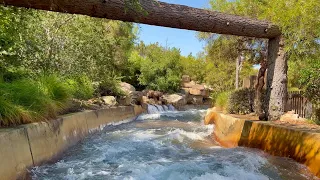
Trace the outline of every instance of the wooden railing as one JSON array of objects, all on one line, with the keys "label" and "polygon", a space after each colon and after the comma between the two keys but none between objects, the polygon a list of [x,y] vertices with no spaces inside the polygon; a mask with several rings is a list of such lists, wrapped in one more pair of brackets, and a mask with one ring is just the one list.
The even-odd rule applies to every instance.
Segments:
[{"label": "wooden railing", "polygon": [[288,94],[288,99],[286,109],[288,111],[294,111],[296,115],[297,114],[300,116],[298,117],[306,118],[310,117],[312,113],[312,110],[316,108],[312,105],[312,104],[307,98],[303,96],[303,91],[289,91]]}]

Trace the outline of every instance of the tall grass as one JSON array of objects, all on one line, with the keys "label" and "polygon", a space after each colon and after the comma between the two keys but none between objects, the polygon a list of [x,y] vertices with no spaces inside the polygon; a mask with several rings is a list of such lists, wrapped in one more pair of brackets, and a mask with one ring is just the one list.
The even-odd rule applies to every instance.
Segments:
[{"label": "tall grass", "polygon": [[27,79],[18,80],[10,82],[0,82],[0,126],[4,126],[15,125],[33,122],[47,119],[52,118],[57,116],[57,114],[67,107],[69,100],[72,96],[72,92],[69,88],[61,79],[54,75],[48,76],[43,76],[37,80]]}]

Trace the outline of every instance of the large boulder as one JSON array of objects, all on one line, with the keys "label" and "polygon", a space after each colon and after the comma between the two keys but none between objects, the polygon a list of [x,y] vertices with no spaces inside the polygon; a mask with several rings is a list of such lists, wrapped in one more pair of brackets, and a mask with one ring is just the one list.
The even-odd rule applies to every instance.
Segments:
[{"label": "large boulder", "polygon": [[117,105],[117,101],[115,97],[113,96],[102,96],[101,98],[106,105],[114,106]]},{"label": "large boulder", "polygon": [[185,95],[179,94],[172,94],[168,95],[164,95],[163,97],[163,101],[164,100],[166,104],[171,104],[175,106],[176,107],[181,107],[187,104],[187,101]]},{"label": "large boulder", "polygon": [[186,95],[187,97],[190,93],[190,88],[181,88],[180,91],[181,93]]},{"label": "large boulder", "polygon": [[194,88],[190,88],[189,94],[190,93],[192,95],[202,96],[206,98],[209,97],[210,94],[208,90],[204,89],[201,90],[201,89]]},{"label": "large boulder", "polygon": [[120,85],[120,89],[127,94],[131,94],[129,93],[133,92],[137,90],[132,85],[125,82],[121,82]]},{"label": "large boulder", "polygon": [[131,92],[124,96],[119,98],[118,100],[119,104],[124,106],[133,105],[141,105],[143,101],[142,96],[143,98],[143,96],[142,92],[138,91],[131,91]]},{"label": "large boulder", "polygon": [[190,81],[192,82],[182,82],[181,86],[184,88],[192,88],[195,84],[196,86],[196,82],[194,81]]},{"label": "large boulder", "polygon": [[183,75],[182,78],[182,82],[187,82],[187,83],[191,81],[191,80],[190,76],[186,75]]},{"label": "large boulder", "polygon": [[161,96],[163,96],[163,93],[159,91],[155,91],[151,90],[147,92],[147,97],[151,99],[152,98],[158,101],[160,100]]},{"label": "large boulder", "polygon": [[204,99],[203,96],[199,95],[189,95],[187,98],[187,102],[188,104],[201,105],[204,103]]}]

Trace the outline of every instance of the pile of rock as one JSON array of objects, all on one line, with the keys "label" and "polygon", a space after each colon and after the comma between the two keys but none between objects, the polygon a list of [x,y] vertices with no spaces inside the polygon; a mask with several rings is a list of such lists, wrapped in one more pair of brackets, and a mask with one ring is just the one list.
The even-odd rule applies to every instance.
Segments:
[{"label": "pile of rock", "polygon": [[181,88],[181,92],[173,94],[165,94],[162,92],[151,90],[138,91],[131,85],[127,83],[123,82],[120,83],[120,88],[126,95],[121,97],[108,96],[104,96],[92,99],[86,101],[74,100],[73,104],[75,104],[75,109],[97,109],[121,105],[121,106],[136,105],[141,105],[145,107],[147,104],[158,105],[166,105],[171,104],[178,109],[188,104],[191,105],[211,105],[211,101],[209,97],[210,93],[209,89],[203,84],[198,84],[194,81],[191,81],[191,77],[185,75],[182,77]]},{"label": "pile of rock", "polygon": [[181,88],[182,86],[181,92],[186,96],[187,100],[187,104],[191,104],[198,105],[206,104],[211,105],[211,99],[209,98],[210,94],[210,89],[204,84],[197,84],[195,81],[191,81],[191,79],[189,76],[185,75],[181,77],[183,78],[182,79]]},{"label": "pile of rock", "polygon": [[198,84],[194,81],[191,81],[191,77],[184,75],[182,78],[181,86],[182,88],[180,93],[170,94],[165,94],[161,92],[157,91],[149,90],[145,90],[141,93],[143,94],[141,103],[142,105],[149,104],[156,104],[160,105],[171,104],[175,106],[175,107],[179,109],[179,108],[188,104],[197,105],[211,105],[211,99],[209,98],[210,94],[210,90],[206,86],[205,84]]}]

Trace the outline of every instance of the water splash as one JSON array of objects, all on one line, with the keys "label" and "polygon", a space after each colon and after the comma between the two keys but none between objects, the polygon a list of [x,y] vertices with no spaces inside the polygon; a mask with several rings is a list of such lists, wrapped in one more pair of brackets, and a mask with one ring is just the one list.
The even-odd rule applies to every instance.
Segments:
[{"label": "water splash", "polygon": [[175,111],[177,110],[173,107],[175,106],[169,105],[154,105],[148,104],[147,107],[147,112],[150,114],[154,114],[164,112],[171,111]]},{"label": "water splash", "polygon": [[[126,124],[107,126],[103,131],[86,138],[83,142],[68,150],[57,163],[51,164],[46,164],[42,166],[33,168],[31,172],[33,179],[45,180],[68,179],[66,180],[85,179],[91,180],[102,179],[111,179],[120,180],[124,179],[141,180],[170,180],[189,179],[200,180],[204,179],[233,180],[238,179],[242,180],[271,179],[279,180],[284,179],[317,179],[306,171],[306,167],[286,158],[276,158],[259,150],[244,148],[225,149],[220,147],[214,146],[211,136],[213,129],[213,125],[205,126],[202,121],[206,111],[192,110],[183,112],[173,111],[158,112],[158,109],[154,106],[150,105],[150,110],[155,114],[146,114],[139,117],[137,121],[133,121]],[[276,162],[280,162],[287,165],[284,167]]]}]

